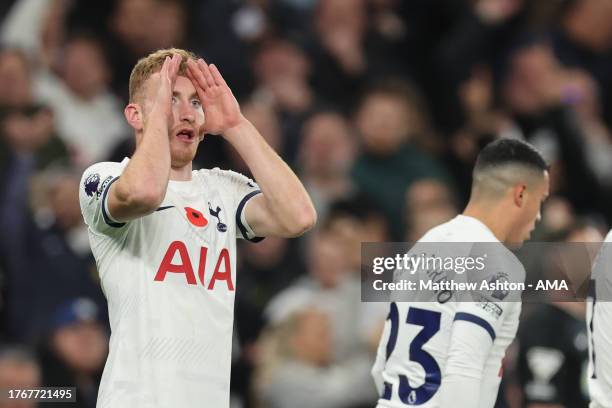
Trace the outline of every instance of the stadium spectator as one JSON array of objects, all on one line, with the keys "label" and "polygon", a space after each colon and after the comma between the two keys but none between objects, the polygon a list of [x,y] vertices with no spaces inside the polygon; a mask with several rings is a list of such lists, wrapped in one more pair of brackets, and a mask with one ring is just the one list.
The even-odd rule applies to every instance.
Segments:
[{"label": "stadium spectator", "polygon": [[301,176],[320,217],[325,218],[331,204],[354,192],[355,188],[349,174],[350,169],[357,153],[357,142],[354,134],[349,124],[341,114],[331,111],[322,111],[311,116],[304,125],[297,159]]},{"label": "stadium spectator", "polygon": [[97,391],[108,349],[108,336],[104,327],[99,320],[99,309],[92,300],[85,298],[79,298],[70,300],[54,310],[49,320],[49,333],[45,343],[41,345],[39,350],[44,386],[55,386],[59,387],[76,386],[76,402],[70,405],[81,408],[94,408],[96,404]]},{"label": "stadium spectator", "polygon": [[131,70],[138,60],[157,49],[173,46],[180,47],[190,40],[187,35],[187,19],[188,13],[183,2],[179,0],[117,0],[110,14],[108,23],[110,30],[105,32],[106,42],[111,45],[109,48],[112,73],[113,89],[124,101],[128,101],[128,82]]},{"label": "stadium spectator", "polygon": [[551,165],[551,191],[567,198],[578,213],[584,213],[594,208],[600,211],[609,219],[610,215],[608,207],[609,194],[595,174],[588,157],[588,139],[576,106],[581,106],[582,99],[591,100],[589,82],[582,79],[585,74],[562,67],[548,46],[537,42],[529,42],[515,51],[509,61],[508,71],[502,86],[503,97],[512,115],[514,126],[506,129],[501,135],[523,137],[542,150]]},{"label": "stadium spectator", "polygon": [[0,251],[3,261],[7,292],[6,296],[4,329],[9,337],[25,339],[27,328],[31,321],[29,317],[32,311],[25,293],[31,293],[32,284],[39,271],[30,268],[32,259],[29,245],[33,237],[32,232],[36,230],[30,211],[30,200],[29,181],[34,175],[54,163],[68,162],[67,151],[63,143],[54,135],[53,116],[49,109],[35,105],[22,108],[6,109],[0,117],[0,149],[1,153],[0,166],[0,226],[3,231],[11,231],[0,238]]},{"label": "stadium spectator", "polygon": [[360,267],[361,242],[383,241],[386,237],[385,225],[376,212],[366,208],[357,200],[338,202],[332,205],[325,224],[319,227],[309,242],[307,261],[308,274],[299,278],[289,287],[281,291],[271,299],[264,312],[268,323],[273,325],[283,320],[295,311],[312,306],[327,314],[331,320],[333,333],[333,362],[340,362],[355,355],[370,356],[369,348],[372,338],[379,335],[380,322],[384,319],[386,309],[383,304],[358,304],[361,290],[359,277]]},{"label": "stadium spectator", "polygon": [[0,107],[25,107],[31,105],[34,101],[31,84],[31,68],[26,55],[18,49],[8,48],[0,51],[0,87],[3,91],[0,94]]},{"label": "stadium spectator", "polygon": [[356,160],[352,170],[352,177],[358,189],[370,196],[387,217],[393,238],[400,240],[404,233],[403,224],[402,213],[404,205],[404,193],[414,181],[424,178],[436,178],[444,181],[449,180],[443,167],[416,145],[415,139],[428,137],[427,121],[420,98],[414,89],[403,83],[389,82],[369,90],[365,95],[357,112],[355,124],[362,142],[363,150]]},{"label": "stadium spectator", "polygon": [[574,68],[580,68],[586,71],[596,80],[601,93],[607,124],[612,123],[608,120],[612,100],[610,90],[611,83],[609,73],[612,68],[612,27],[607,23],[612,16],[612,8],[609,4],[595,0],[580,0],[569,3],[566,8],[566,12],[560,16],[558,23],[551,31],[552,44],[556,57],[566,66]]},{"label": "stadium spectator", "polygon": [[66,17],[71,5],[69,1],[62,0],[56,1],[22,0],[15,2],[3,22],[0,34],[0,40],[6,45],[20,49],[34,61],[45,67],[49,67],[57,56],[57,52],[63,41],[66,31]]},{"label": "stadium spectator", "polygon": [[401,52],[393,47],[386,38],[378,34],[376,30],[371,28],[368,16],[368,0],[330,0],[318,2],[314,12],[312,24],[315,35],[315,47],[312,52],[313,62],[312,87],[323,100],[346,111],[354,109],[361,93],[366,89],[368,82],[380,75],[388,76],[401,73],[397,59]]},{"label": "stadium spectator", "polygon": [[252,97],[266,101],[278,111],[285,147],[284,154],[289,158],[290,164],[294,162],[299,144],[301,127],[308,116],[315,108],[317,97],[309,83],[312,62],[302,49],[292,42],[278,39],[270,39],[262,43],[253,59],[253,67],[257,84]]},{"label": "stadium spectator", "polygon": [[273,237],[269,237],[257,245],[244,245],[240,247],[241,252],[237,290],[235,304],[235,327],[234,334],[236,342],[234,346],[231,387],[233,392],[242,396],[243,401],[247,401],[250,394],[250,384],[254,361],[256,354],[256,342],[265,326],[264,313],[265,307],[271,299],[305,273],[305,269],[299,247],[294,241]]},{"label": "stadium spectator", "polygon": [[348,269],[346,254],[343,250],[341,241],[330,231],[326,229],[318,230],[310,243],[308,262],[308,275],[301,277],[294,283],[286,289],[280,292],[271,300],[266,308],[265,313],[268,322],[272,324],[278,323],[295,311],[313,305],[331,315],[332,325],[334,333],[334,361],[338,361],[344,356],[353,352],[359,341],[353,329],[357,318],[358,310],[354,307],[355,301],[359,299],[359,286],[357,281],[351,278],[351,273]]},{"label": "stadium spectator", "polygon": [[5,394],[0,401],[0,408],[33,408],[37,406],[35,401],[22,399],[20,400],[13,400],[7,399],[6,391],[18,389],[23,390],[33,389],[41,386],[41,369],[33,353],[24,347],[5,345],[0,350],[0,389],[4,390]]},{"label": "stadium spectator", "polygon": [[366,406],[368,402],[372,403],[373,386],[364,373],[368,359],[353,358],[339,363],[333,364],[333,338],[332,323],[327,315],[314,308],[306,308],[295,312],[276,324],[265,333],[260,340],[259,349],[258,369],[254,381],[255,392],[262,407],[283,408],[288,406],[302,408],[349,408]]},{"label": "stadium spectator", "polygon": [[[278,113],[270,104],[254,100],[245,103],[243,103],[241,108],[243,115],[257,127],[270,146],[278,153],[283,155],[283,144],[285,141],[282,136]],[[228,155],[233,168],[244,174],[249,174],[250,172],[245,162],[233,148],[226,146],[228,150]]]},{"label": "stadium spectator", "polygon": [[88,297],[95,301],[99,307],[105,307],[106,303],[101,290],[98,276],[95,271],[95,262],[91,252],[86,226],[83,222],[79,207],[73,198],[78,194],[80,174],[70,169],[59,167],[50,169],[38,175],[32,180],[33,192],[30,196],[35,224],[29,233],[29,253],[36,253],[37,257],[29,257],[27,263],[29,271],[41,271],[32,276],[35,282],[31,290],[34,299],[27,299],[31,305],[36,305],[28,321],[36,332],[40,332],[49,316],[48,311],[56,308],[68,299],[80,297]]},{"label": "stadium spectator", "polygon": [[107,156],[110,150],[128,131],[121,110],[119,100],[109,92],[110,75],[109,68],[100,43],[95,38],[84,36],[77,36],[70,39],[63,48],[63,57],[59,63],[60,77],[56,77],[50,72],[43,72],[38,79],[36,91],[38,98],[52,108],[56,117],[58,133],[64,142],[69,145],[75,162],[82,166],[88,165]]},{"label": "stadium spectator", "polygon": [[404,218],[407,220],[407,231],[405,241],[410,242],[415,242],[423,236],[427,231],[436,226],[448,221],[458,214],[458,210],[453,195],[446,184],[434,179],[423,179],[413,183],[406,192],[406,205],[405,210],[406,214]]},{"label": "stadium spectator", "polygon": [[[29,9],[29,13],[22,12],[9,14],[4,40],[31,54],[30,58],[38,64],[32,72],[33,81],[32,90],[36,100],[50,107],[55,113],[57,133],[71,150],[74,162],[81,166],[85,166],[105,157],[113,145],[126,133],[126,129],[118,100],[108,89],[111,80],[110,71],[102,45],[98,39],[89,35],[74,35],[66,39],[65,18],[71,6],[66,1],[48,2],[20,2],[16,5]],[[22,29],[25,25],[37,35],[32,36],[30,31]],[[24,70],[25,74],[31,71]]]}]

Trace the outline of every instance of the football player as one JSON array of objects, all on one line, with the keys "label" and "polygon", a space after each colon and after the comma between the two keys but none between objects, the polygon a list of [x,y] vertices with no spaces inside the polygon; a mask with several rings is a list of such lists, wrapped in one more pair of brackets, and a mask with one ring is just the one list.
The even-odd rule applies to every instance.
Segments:
[{"label": "football player", "polygon": [[[492,408],[496,400],[501,377],[502,360],[517,331],[521,307],[519,291],[496,290],[464,294],[450,291],[420,290],[409,295],[393,292],[388,316],[378,350],[377,359],[372,371],[380,396],[377,408],[400,408],[406,406],[416,406],[426,408]],[[411,254],[417,256],[422,253],[443,257],[466,257],[485,252],[489,255],[484,264],[484,270],[454,277],[474,282],[523,282],[525,272],[519,261],[503,244],[520,244],[529,237],[540,215],[541,204],[548,195],[549,187],[547,165],[539,153],[527,143],[512,139],[501,139],[487,145],[479,155],[473,171],[473,181],[470,201],[461,215],[428,231],[411,250]],[[422,269],[415,275],[419,280],[439,280],[452,278],[436,270]],[[395,273],[395,280],[407,279],[415,271],[403,271],[399,269]]]},{"label": "football player", "polygon": [[[228,407],[234,301],[236,282],[236,238],[258,241],[266,236],[296,237],[315,224],[316,213],[304,188],[296,176],[240,111],[239,105],[218,69],[183,49],[159,50],[139,61],[129,77],[130,102],[125,108],[125,118],[136,134],[136,151],[130,160],[94,164],[83,173],[80,191],[80,202],[109,310],[111,329],[110,348],[99,390],[97,407]],[[244,159],[257,182],[234,172],[215,169],[193,170],[192,161],[204,134],[218,134],[231,144]]]}]

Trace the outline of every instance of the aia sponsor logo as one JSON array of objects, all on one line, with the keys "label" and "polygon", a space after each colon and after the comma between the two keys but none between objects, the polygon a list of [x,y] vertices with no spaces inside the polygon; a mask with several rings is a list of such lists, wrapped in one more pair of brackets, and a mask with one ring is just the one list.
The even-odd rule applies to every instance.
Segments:
[{"label": "aia sponsor logo", "polygon": [[[168,273],[184,274],[186,283],[190,285],[198,285],[200,284],[210,290],[215,289],[216,283],[225,284],[228,290],[235,291],[231,273],[231,264],[229,251],[225,248],[221,249],[217,258],[213,272],[207,285],[206,282],[206,270],[208,255],[208,247],[201,247],[197,264],[197,280],[188,250],[185,244],[180,241],[174,241],[169,246],[161,262],[154,279],[156,281],[164,281]],[[178,253],[179,263],[173,263],[173,260]]]}]

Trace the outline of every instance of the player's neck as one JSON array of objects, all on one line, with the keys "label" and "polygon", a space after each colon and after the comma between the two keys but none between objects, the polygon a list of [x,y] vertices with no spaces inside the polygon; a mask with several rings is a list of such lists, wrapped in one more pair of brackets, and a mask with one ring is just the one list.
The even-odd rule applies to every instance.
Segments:
[{"label": "player's neck", "polygon": [[177,167],[171,166],[169,179],[173,181],[190,181],[192,178],[192,162],[190,162],[186,165],[181,167]]},{"label": "player's neck", "polygon": [[505,242],[509,234],[511,227],[508,218],[501,209],[501,208],[493,206],[483,206],[477,203],[470,201],[462,214],[476,219],[483,223],[494,235],[500,242]]}]

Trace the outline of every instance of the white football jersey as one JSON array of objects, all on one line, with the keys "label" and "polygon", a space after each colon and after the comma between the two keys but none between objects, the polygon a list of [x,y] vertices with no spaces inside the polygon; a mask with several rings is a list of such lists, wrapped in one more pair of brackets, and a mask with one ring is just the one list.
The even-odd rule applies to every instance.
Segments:
[{"label": "white football jersey", "polygon": [[[453,325],[468,324],[472,330],[485,330],[488,334],[486,343],[478,346],[489,350],[482,372],[480,395],[474,395],[472,406],[476,408],[492,408],[495,403],[501,378],[502,361],[506,350],[516,335],[521,308],[520,292],[501,293],[492,292],[476,301],[456,302],[461,294],[444,291],[419,290],[410,295],[412,300],[406,301],[406,294],[392,293],[389,315],[386,322],[378,350],[376,362],[372,371],[381,395],[377,408],[402,408],[408,406],[427,408],[442,408],[440,395],[445,385],[445,376],[449,374],[446,365]],[[408,253],[413,254],[436,251],[435,255],[441,257],[474,256],[475,243],[484,243],[481,249],[489,254],[484,271],[480,272],[477,279],[468,278],[469,271],[463,274],[465,282],[474,280],[492,282],[503,280],[511,282],[524,282],[525,274],[524,269],[516,257],[498,241],[491,231],[477,219],[459,214],[454,219],[427,232]],[[420,280],[439,280],[438,272],[430,270],[419,270]],[[409,272],[397,270],[395,276],[395,281],[402,279],[402,275]],[[455,281],[462,280],[454,276]]]},{"label": "white football jersey", "polygon": [[591,400],[590,408],[612,408],[612,296],[612,230],[607,235],[594,263],[589,294],[587,301],[587,329],[589,344],[589,359],[588,378],[589,392]]},{"label": "white football jersey", "polygon": [[244,208],[249,199],[260,192],[258,186],[249,179],[237,173],[218,169],[193,171],[191,181],[170,181],[162,205],[152,214],[124,223],[115,222],[108,210],[107,194],[112,183],[118,179],[128,162],[127,158],[121,163],[107,162],[95,164],[86,170],[80,183],[80,200],[81,210],[89,230],[90,243],[96,260],[103,291],[107,299],[111,329],[109,353],[100,385],[97,407],[121,408],[228,407],[235,289],[236,285],[236,238],[258,240],[244,219]]}]

